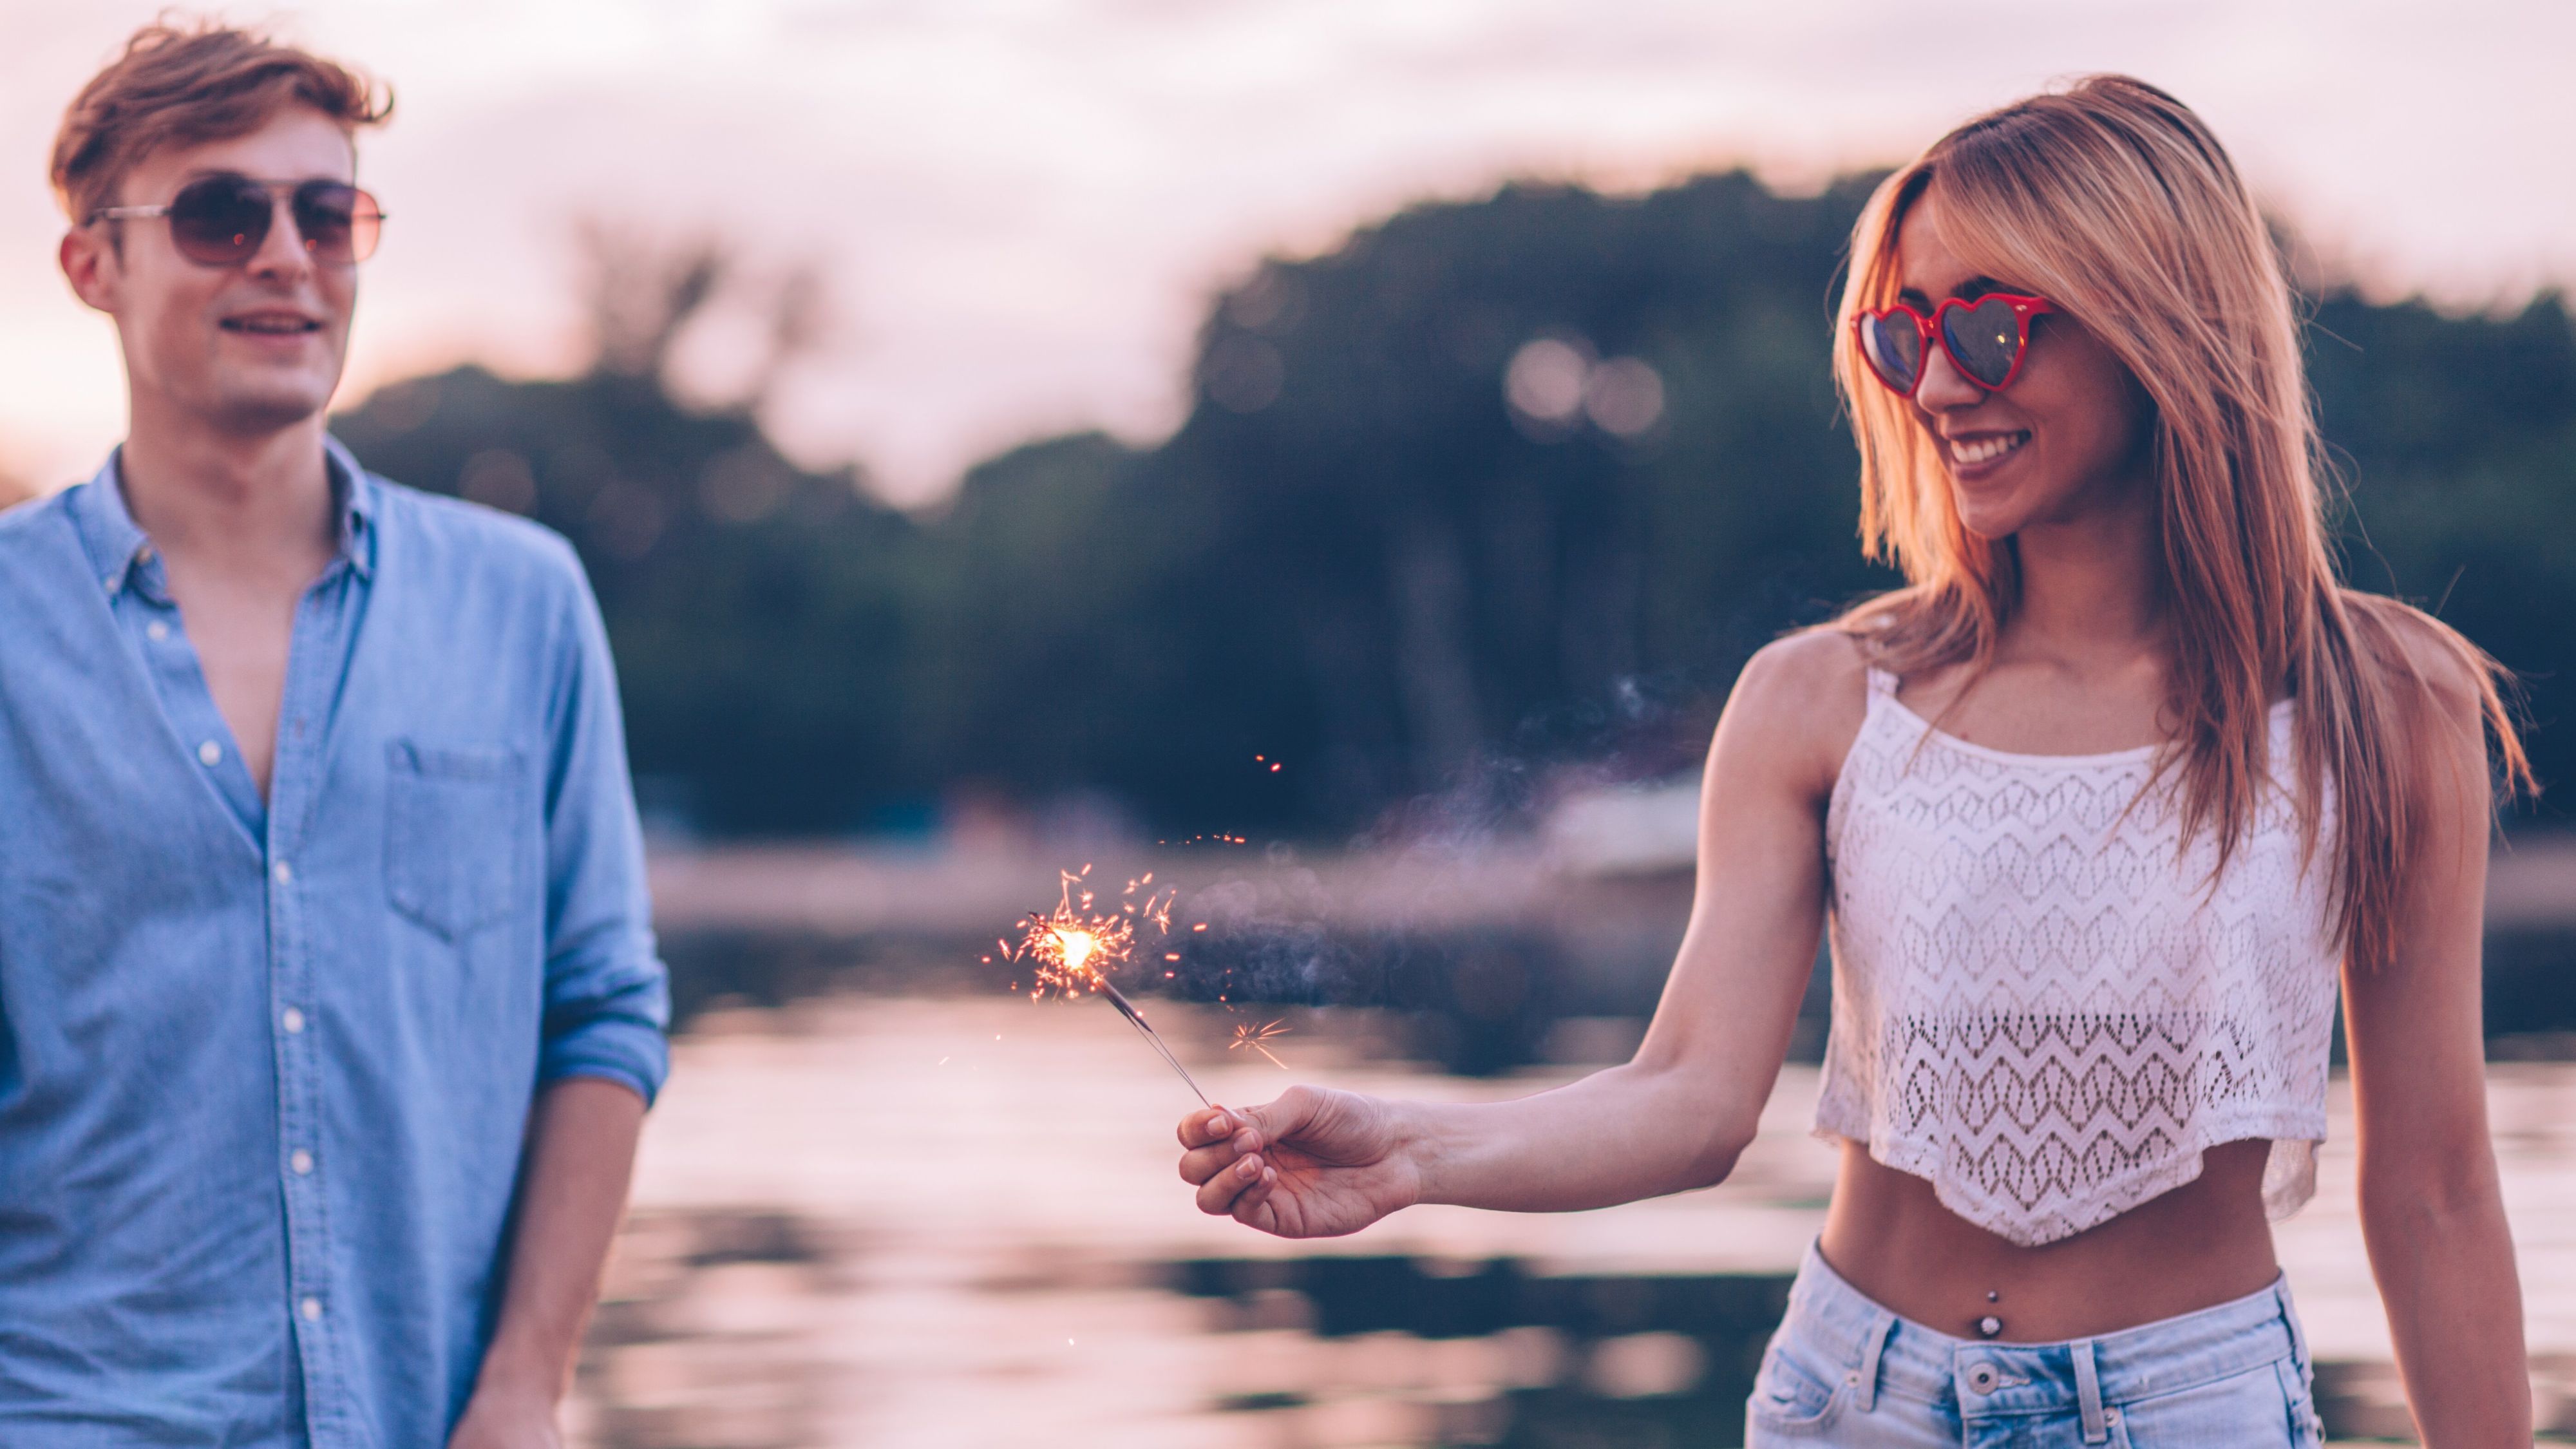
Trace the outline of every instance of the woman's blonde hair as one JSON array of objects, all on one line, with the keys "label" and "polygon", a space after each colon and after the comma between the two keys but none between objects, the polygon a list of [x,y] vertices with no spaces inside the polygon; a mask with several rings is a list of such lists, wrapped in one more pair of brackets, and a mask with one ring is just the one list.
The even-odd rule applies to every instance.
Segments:
[{"label": "woman's blonde hair", "polygon": [[2152,404],[2152,466],[2173,639],[2169,708],[2180,725],[2159,778],[2177,778],[2186,840],[2214,830],[2221,869],[2248,827],[2268,779],[2266,715],[2283,684],[2296,692],[2296,813],[2313,859],[2325,819],[2324,776],[2334,779],[2333,893],[2343,943],[2358,964],[2375,967],[2393,955],[2403,873],[2422,835],[2426,788],[2408,752],[2430,747],[2428,685],[2409,646],[2449,655],[2474,680],[2508,785],[2530,780],[2492,660],[2445,626],[2393,600],[2342,588],[2326,523],[2322,460],[2303,369],[2298,320],[2272,235],[2224,149],[2194,112],[2157,87],[2107,74],[2006,106],[1957,128],[1882,183],[1858,220],[1837,323],[1836,380],[1853,418],[1860,457],[1863,544],[1904,571],[1910,586],[1865,602],[1836,622],[1899,674],[1960,662],[1981,673],[2019,594],[2014,541],[1982,539],[1962,525],[1940,456],[1906,402],[1869,379],[1851,332],[1857,312],[1895,301],[1897,228],[1917,199],[1938,197],[1944,241],[1967,266],[2014,289],[2046,296],[2125,364]]}]

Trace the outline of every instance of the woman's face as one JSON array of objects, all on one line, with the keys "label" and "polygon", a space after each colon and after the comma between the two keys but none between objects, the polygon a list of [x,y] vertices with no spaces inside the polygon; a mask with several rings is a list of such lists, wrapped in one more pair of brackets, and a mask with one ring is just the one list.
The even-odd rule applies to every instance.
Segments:
[{"label": "woman's face", "polygon": [[[2060,312],[2033,318],[2024,362],[2008,388],[1991,392],[1965,379],[1938,346],[1927,348],[1922,382],[1912,401],[1913,414],[1935,441],[1952,481],[1957,509],[1965,528],[1986,539],[2006,538],[2030,526],[2063,523],[2136,506],[2146,493],[2149,402],[2129,371],[2076,320]],[[1952,253],[1941,232],[1939,201],[1928,192],[1912,205],[1899,228],[1896,258],[1903,302],[1928,317],[1942,299],[2028,290],[1972,271]]]}]

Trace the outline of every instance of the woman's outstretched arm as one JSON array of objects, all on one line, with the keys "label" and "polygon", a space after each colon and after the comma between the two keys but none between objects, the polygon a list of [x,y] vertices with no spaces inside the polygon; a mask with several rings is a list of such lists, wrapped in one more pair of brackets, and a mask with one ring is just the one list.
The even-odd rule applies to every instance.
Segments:
[{"label": "woman's outstretched arm", "polygon": [[1656,1014],[1635,1059],[1567,1086],[1508,1103],[1427,1105],[1298,1086],[1265,1106],[1199,1111],[1180,1123],[1181,1171],[1203,1210],[1292,1238],[1349,1233],[1416,1201],[1534,1212],[1590,1208],[1715,1184],[1725,1177],[1752,1134],[1784,1057],[1820,933],[1826,894],[1822,819],[1835,777],[1864,711],[1863,667],[1849,638],[1820,631],[1773,643],[1750,661],[1726,705],[1704,774],[1694,911]]},{"label": "woman's outstretched arm", "polygon": [[2430,1449],[2531,1444],[2533,1424],[2518,1275],[2486,1115],[2481,1008],[2481,934],[2490,822],[2490,786],[2477,696],[2466,671],[2444,652],[2427,646],[2416,657],[2435,694],[2412,763],[2425,777],[2423,832],[2405,877],[2410,894],[2393,962],[2378,970],[2346,969],[2346,1024],[2357,1118],[2360,1207],[2367,1249],[2387,1310],[2400,1369],[2423,1441]]}]

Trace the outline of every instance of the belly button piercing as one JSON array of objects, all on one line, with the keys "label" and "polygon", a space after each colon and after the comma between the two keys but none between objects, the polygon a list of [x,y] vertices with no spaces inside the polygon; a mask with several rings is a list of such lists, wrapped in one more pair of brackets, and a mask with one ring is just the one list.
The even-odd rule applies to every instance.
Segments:
[{"label": "belly button piercing", "polygon": [[[1981,1336],[1990,1339],[1997,1337],[2003,1329],[2003,1322],[1999,1317],[1989,1314],[1979,1319],[1976,1326]],[[1989,1289],[1985,1296],[1989,1304],[1999,1303],[2000,1299],[1999,1291]]]}]

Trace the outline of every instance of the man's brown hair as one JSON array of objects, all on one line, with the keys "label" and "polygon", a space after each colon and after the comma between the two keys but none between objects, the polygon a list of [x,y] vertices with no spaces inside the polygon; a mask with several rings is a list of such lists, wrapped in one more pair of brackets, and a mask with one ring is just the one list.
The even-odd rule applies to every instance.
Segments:
[{"label": "man's brown hair", "polygon": [[114,202],[117,188],[138,163],[155,151],[244,135],[262,127],[288,104],[306,105],[351,131],[383,122],[392,112],[391,90],[359,72],[254,32],[209,21],[176,24],[164,19],[134,33],[120,56],[89,81],[68,108],[53,147],[50,178],[58,198],[75,226]]}]

